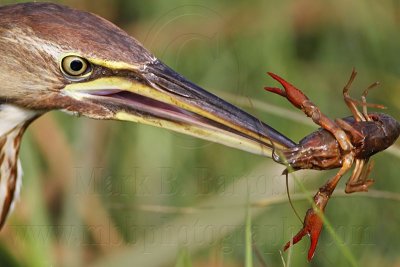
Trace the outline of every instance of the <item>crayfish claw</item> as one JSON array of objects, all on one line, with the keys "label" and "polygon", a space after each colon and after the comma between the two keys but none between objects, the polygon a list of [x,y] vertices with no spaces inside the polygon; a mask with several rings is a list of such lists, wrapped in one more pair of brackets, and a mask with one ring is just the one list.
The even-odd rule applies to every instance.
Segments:
[{"label": "crayfish claw", "polygon": [[294,106],[300,109],[302,109],[304,102],[308,101],[308,98],[297,88],[279,76],[273,73],[269,72],[267,74],[277,81],[283,86],[284,90],[278,89],[280,88],[271,87],[267,87],[265,88],[266,90],[280,95],[287,98]]},{"label": "crayfish claw", "polygon": [[279,88],[275,87],[264,87],[265,90],[279,95],[285,97],[286,97],[286,92],[283,90]]},{"label": "crayfish claw", "polygon": [[308,262],[309,260],[310,262],[314,255],[322,228],[323,224],[323,220],[320,217],[313,209],[309,209],[306,214],[303,225],[303,228],[293,237],[291,241],[287,242],[285,246],[284,247],[284,251],[285,251],[291,246],[299,242],[305,235],[309,235],[311,244],[308,253]]}]

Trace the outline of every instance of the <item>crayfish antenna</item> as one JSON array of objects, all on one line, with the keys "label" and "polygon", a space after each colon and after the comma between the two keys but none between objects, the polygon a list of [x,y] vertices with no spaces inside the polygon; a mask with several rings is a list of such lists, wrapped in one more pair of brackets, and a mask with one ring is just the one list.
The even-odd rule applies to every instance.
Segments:
[{"label": "crayfish antenna", "polygon": [[292,200],[290,195],[289,186],[288,176],[289,170],[287,169],[285,169],[283,173],[281,173],[285,175],[286,191],[289,203],[296,216],[300,221],[301,223],[301,219],[299,214],[295,208]]}]

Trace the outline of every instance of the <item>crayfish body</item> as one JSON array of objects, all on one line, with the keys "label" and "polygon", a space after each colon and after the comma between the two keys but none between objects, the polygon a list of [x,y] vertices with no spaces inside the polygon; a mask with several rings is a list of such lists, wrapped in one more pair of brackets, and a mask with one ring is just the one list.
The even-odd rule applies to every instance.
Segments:
[{"label": "crayfish body", "polygon": [[[324,170],[338,168],[342,166],[341,158],[344,154],[338,142],[330,132],[322,128],[304,137],[296,146],[281,152],[288,163],[294,170],[303,169],[309,169]],[[400,123],[396,121],[393,117],[383,113],[370,113],[369,116],[372,121],[355,121],[353,117],[347,117],[342,120],[347,123],[364,138],[358,138],[358,135],[353,136],[351,132],[346,132],[348,135],[353,146],[354,154],[354,159],[367,159],[375,154],[388,148],[396,141],[400,133]]]}]

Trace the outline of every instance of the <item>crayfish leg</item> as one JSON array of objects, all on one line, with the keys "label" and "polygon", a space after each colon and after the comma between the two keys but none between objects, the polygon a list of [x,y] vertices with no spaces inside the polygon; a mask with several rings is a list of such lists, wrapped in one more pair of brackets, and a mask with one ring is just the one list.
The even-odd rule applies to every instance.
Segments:
[{"label": "crayfish leg", "polygon": [[318,192],[314,195],[313,200],[315,206],[307,211],[306,215],[304,220],[303,227],[292,239],[292,240],[285,245],[284,250],[288,249],[291,245],[299,242],[305,235],[309,235],[311,242],[310,247],[308,253],[308,259],[309,261],[313,258],[318,242],[320,234],[322,230],[323,225],[323,221],[321,217],[330,198],[338,183],[343,175],[350,169],[353,164],[354,159],[354,155],[350,153],[343,157],[343,164],[341,168],[336,175],[329,180],[325,185],[320,188]]},{"label": "crayfish leg", "polygon": [[279,76],[273,73],[269,72],[268,73],[270,76],[281,84],[285,91],[275,87],[265,87],[266,90],[280,95],[286,98],[296,107],[300,109],[318,125],[325,129],[334,135],[341,147],[345,151],[350,151],[353,147],[349,139],[346,134],[337,124],[324,114],[322,112],[303,92]]},{"label": "crayfish leg", "polygon": [[345,192],[349,194],[349,193],[360,192],[364,192],[368,191],[369,186],[370,186],[374,183],[374,179],[368,179],[368,177],[373,167],[373,163],[371,162],[368,163],[368,160],[361,159],[357,159],[355,167],[352,176],[351,176],[346,184]]},{"label": "crayfish leg", "polygon": [[[352,113],[356,121],[372,121],[372,120],[369,116],[367,111],[367,107],[379,108],[380,109],[385,109],[385,106],[377,104],[375,104],[367,103],[366,98],[370,89],[376,88],[379,84],[379,82],[375,82],[366,88],[363,93],[361,97],[362,101],[361,102],[357,100],[352,98],[349,94],[349,91],[352,84],[357,74],[357,73],[353,67],[353,69],[351,75],[347,83],[343,89],[343,94],[344,100],[346,104]],[[362,106],[362,112],[361,112],[357,109],[357,105]]]},{"label": "crayfish leg", "polygon": [[366,120],[361,112],[357,109],[356,102],[355,100],[350,97],[349,92],[349,91],[354,80],[357,74],[357,73],[353,67],[351,75],[348,81],[344,87],[343,90],[343,94],[344,100],[349,109],[353,115],[354,119],[359,122],[360,121],[364,121]]},{"label": "crayfish leg", "polygon": [[350,134],[352,138],[353,144],[356,144],[362,142],[365,138],[365,137],[362,133],[357,130],[351,125],[345,121],[341,119],[337,118],[336,120],[335,118],[335,123],[341,127],[342,129]]}]

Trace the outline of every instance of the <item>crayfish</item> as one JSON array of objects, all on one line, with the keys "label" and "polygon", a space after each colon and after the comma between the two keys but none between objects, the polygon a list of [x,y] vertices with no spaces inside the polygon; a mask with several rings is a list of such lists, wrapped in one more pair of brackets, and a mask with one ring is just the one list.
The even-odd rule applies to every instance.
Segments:
[{"label": "crayfish", "polygon": [[[357,74],[354,68],[351,75],[343,90],[344,100],[353,116],[333,120],[329,118],[300,90],[277,75],[272,73],[267,73],[282,85],[284,90],[274,87],[266,87],[265,89],[286,98],[292,105],[301,110],[321,128],[305,137],[297,145],[273,152],[273,159],[277,162],[288,166],[284,173],[302,169],[309,169],[324,170],[340,168],[336,175],[326,182],[313,197],[313,207],[308,210],[305,216],[302,229],[285,245],[284,250],[297,243],[306,235],[310,235],[311,243],[308,253],[308,260],[312,260],[323,225],[322,215],[333,192],[342,176],[354,166],[351,176],[346,184],[345,193],[364,192],[375,182],[368,177],[373,167],[370,157],[392,145],[397,139],[400,133],[400,123],[390,116],[383,113],[368,113],[367,107],[384,108],[380,105],[367,103],[366,98],[369,90],[378,84],[373,84],[366,89],[362,95],[361,101],[351,98],[349,94],[349,89]],[[358,110],[357,106],[362,106],[362,111]]]}]

